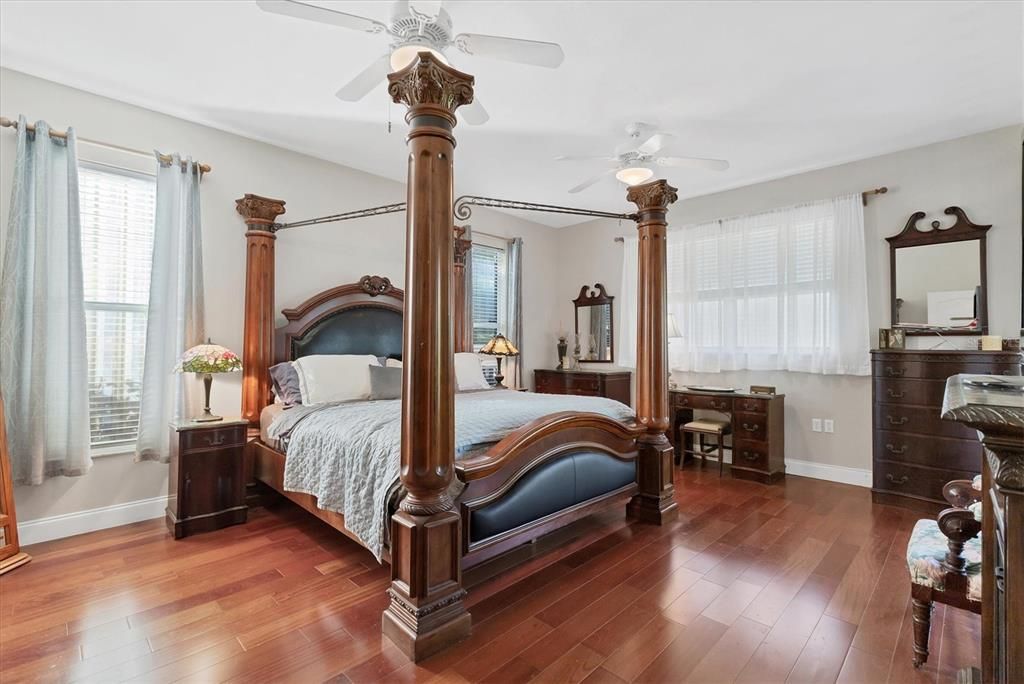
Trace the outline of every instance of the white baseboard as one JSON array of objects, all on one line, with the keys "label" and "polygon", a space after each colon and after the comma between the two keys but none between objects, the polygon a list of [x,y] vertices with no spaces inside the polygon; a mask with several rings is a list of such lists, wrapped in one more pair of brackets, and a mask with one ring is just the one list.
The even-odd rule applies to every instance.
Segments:
[{"label": "white baseboard", "polygon": [[22,546],[33,544],[162,517],[168,504],[168,496],[161,496],[152,498],[28,521],[19,521],[18,525],[19,541]]},{"label": "white baseboard", "polygon": [[787,458],[785,462],[787,474],[795,475],[870,488],[872,484],[872,471],[868,469],[853,468],[792,459]]},{"label": "white baseboard", "polygon": [[[824,464],[787,458],[785,461],[786,473],[799,476],[870,488],[872,484],[872,471],[870,470]],[[732,463],[732,450],[727,447],[724,456],[724,461],[728,464]]]}]

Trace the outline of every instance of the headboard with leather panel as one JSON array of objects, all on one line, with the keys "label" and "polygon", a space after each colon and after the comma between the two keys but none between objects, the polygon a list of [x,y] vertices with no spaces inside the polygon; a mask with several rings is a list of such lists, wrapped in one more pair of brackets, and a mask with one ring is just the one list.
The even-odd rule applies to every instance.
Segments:
[{"label": "headboard with leather panel", "polygon": [[404,292],[393,286],[388,278],[377,276],[364,276],[359,282],[339,286],[315,295],[299,306],[282,312],[288,322],[276,330],[275,345],[275,362],[279,363],[314,354],[370,354],[400,359],[402,355],[402,331]]}]

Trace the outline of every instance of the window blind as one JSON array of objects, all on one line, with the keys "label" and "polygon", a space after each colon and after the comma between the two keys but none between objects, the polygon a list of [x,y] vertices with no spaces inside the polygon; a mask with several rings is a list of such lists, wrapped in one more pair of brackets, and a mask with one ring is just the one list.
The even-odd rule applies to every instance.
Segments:
[{"label": "window blind", "polygon": [[91,444],[95,451],[135,442],[137,436],[143,367],[153,241],[155,201],[155,179],[146,175],[83,163],[78,170],[82,235],[83,280],[86,316]]},{"label": "window blind", "polygon": [[[507,268],[507,257],[504,249],[484,244],[474,243],[471,251],[472,265],[472,289],[471,298],[473,325],[472,334],[473,350],[478,351],[504,326]],[[497,367],[497,360],[485,359],[482,364],[484,375],[489,383],[494,384]]]}]

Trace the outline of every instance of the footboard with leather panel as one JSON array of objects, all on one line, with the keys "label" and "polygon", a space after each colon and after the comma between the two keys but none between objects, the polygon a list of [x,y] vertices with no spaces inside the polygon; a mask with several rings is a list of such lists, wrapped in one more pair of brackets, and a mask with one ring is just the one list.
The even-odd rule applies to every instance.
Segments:
[{"label": "footboard with leather panel", "polygon": [[527,424],[482,454],[456,463],[456,474],[467,485],[457,502],[462,521],[463,567],[469,567],[567,524],[622,496],[636,492],[636,437],[643,433],[643,427],[625,424],[598,414],[564,412],[550,415]]}]

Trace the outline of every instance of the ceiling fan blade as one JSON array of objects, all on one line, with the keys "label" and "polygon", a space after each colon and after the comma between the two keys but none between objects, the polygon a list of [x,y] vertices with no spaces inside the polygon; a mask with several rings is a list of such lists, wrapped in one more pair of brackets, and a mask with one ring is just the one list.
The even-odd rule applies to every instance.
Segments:
[{"label": "ceiling fan blade", "polygon": [[590,187],[615,171],[616,169],[612,168],[602,172],[599,174],[587,180],[572,188],[567,191],[571,194],[578,193]]},{"label": "ceiling fan blade", "polygon": [[469,33],[455,35],[454,42],[460,51],[472,55],[486,57],[550,68],[557,68],[565,58],[561,46],[555,43]]},{"label": "ceiling fan blade", "polygon": [[686,157],[659,157],[653,160],[658,165],[663,166],[723,171],[729,169],[729,162],[724,160]]},{"label": "ceiling fan blade", "polygon": [[643,154],[648,155],[652,154],[660,150],[671,136],[669,133],[654,133],[648,137],[646,141],[636,147],[636,151]]},{"label": "ceiling fan blade", "polygon": [[605,156],[590,156],[568,155],[560,155],[553,158],[557,161],[617,161],[616,157],[604,155]]},{"label": "ceiling fan blade", "polygon": [[364,97],[376,86],[384,80],[390,70],[390,55],[382,55],[335,93],[337,97],[343,101],[354,102],[359,101]]},{"label": "ceiling fan blade", "polygon": [[262,11],[332,25],[373,34],[382,33],[388,31],[386,25],[375,20],[304,3],[293,0],[256,0],[256,4]]},{"label": "ceiling fan blade", "polygon": [[480,125],[486,123],[489,119],[489,115],[480,102],[479,98],[474,95],[474,99],[470,104],[461,106],[458,110],[462,115],[467,124],[472,125]]}]

